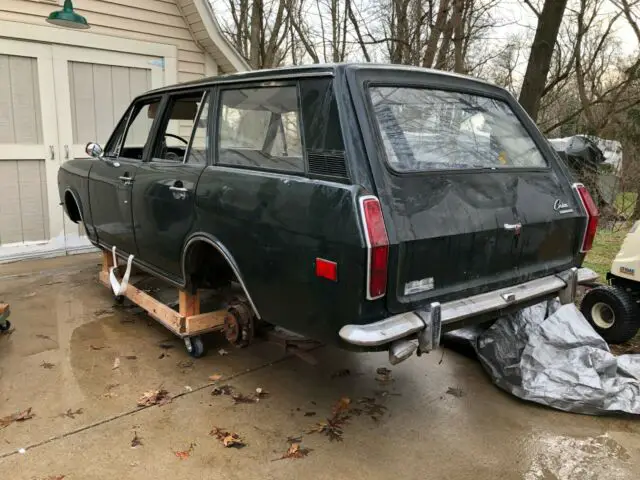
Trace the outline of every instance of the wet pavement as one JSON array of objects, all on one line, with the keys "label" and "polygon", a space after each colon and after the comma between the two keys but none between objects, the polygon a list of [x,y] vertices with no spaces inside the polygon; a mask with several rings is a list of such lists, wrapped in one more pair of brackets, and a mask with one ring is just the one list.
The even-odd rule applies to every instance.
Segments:
[{"label": "wet pavement", "polygon": [[[87,255],[0,265],[0,301],[11,303],[14,333],[0,336],[0,418],[32,407],[33,418],[0,428],[0,478],[23,479],[142,479],[174,478],[259,479],[303,478],[324,479],[545,479],[640,479],[640,423],[635,419],[590,417],[558,412],[514,399],[493,386],[477,362],[450,351],[443,350],[390,367],[384,353],[356,354],[325,347],[314,350],[317,366],[286,354],[276,345],[260,342],[244,350],[227,346],[220,334],[208,335],[209,355],[196,361],[188,356],[181,342],[152,320],[129,309],[115,308],[109,291],[97,282],[99,256]],[[323,432],[308,433],[319,422],[326,422],[337,402],[345,397],[335,425],[342,433],[334,442]],[[256,403],[236,403],[230,395],[211,395],[215,386],[230,385],[235,393],[252,396],[259,387],[270,394]],[[167,405],[138,408],[137,401],[144,392],[163,388],[174,398]],[[243,448],[226,448],[209,432],[215,427],[239,434],[247,445]],[[310,449],[305,457],[280,459],[290,446],[289,437],[299,437],[300,447]],[[390,374],[376,374],[378,367],[390,368]],[[213,386],[211,375],[223,375]],[[142,444],[132,449],[133,437]]]}]

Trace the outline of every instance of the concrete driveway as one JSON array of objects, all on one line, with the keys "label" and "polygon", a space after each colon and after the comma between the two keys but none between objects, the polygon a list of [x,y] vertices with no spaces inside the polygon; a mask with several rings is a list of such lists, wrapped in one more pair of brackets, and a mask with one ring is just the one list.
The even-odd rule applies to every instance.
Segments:
[{"label": "concrete driveway", "polygon": [[[634,419],[588,417],[558,412],[518,401],[494,387],[476,361],[442,350],[394,367],[389,375],[376,375],[377,367],[388,367],[385,354],[355,354],[324,347],[314,352],[319,364],[313,366],[296,357],[287,356],[274,344],[258,343],[244,350],[227,346],[220,334],[209,335],[209,355],[192,361],[181,342],[149,318],[126,309],[115,309],[109,291],[97,283],[99,256],[86,255],[0,266],[0,299],[11,303],[14,333],[0,336],[0,418],[30,408],[34,418],[0,427],[0,478],[5,479],[158,479],[271,479],[294,478],[327,479],[589,479],[640,479],[640,424]],[[341,441],[332,441],[324,432],[306,433],[332,414],[332,409],[343,397],[344,414],[350,417],[342,426]],[[236,404],[231,395],[211,395],[216,385],[229,385],[235,394],[254,395],[257,387],[270,393],[258,402]],[[173,399],[169,404],[141,408],[136,405],[143,392],[165,388]],[[243,448],[226,448],[210,432],[215,427],[239,435],[247,445]],[[290,446],[289,437],[298,437],[301,449],[310,449],[306,457],[280,459]],[[208,377],[223,375],[214,386]],[[220,356],[217,351],[223,347],[229,355]],[[132,449],[134,436],[142,443]]]}]

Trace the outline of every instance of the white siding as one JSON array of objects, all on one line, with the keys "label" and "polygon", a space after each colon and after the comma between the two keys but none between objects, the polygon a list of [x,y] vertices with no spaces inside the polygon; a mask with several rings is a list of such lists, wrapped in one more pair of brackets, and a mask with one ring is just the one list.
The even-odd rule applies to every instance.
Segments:
[{"label": "white siding", "polygon": [[[204,73],[204,54],[202,49],[195,41],[175,0],[83,0],[74,3],[74,10],[86,17],[91,26],[89,32],[172,45],[176,45],[178,49],[178,81],[182,82],[196,78],[202,78]],[[0,0],[0,19],[42,25],[49,13],[59,8],[55,4],[33,0]],[[50,41],[55,42],[53,36]]]}]

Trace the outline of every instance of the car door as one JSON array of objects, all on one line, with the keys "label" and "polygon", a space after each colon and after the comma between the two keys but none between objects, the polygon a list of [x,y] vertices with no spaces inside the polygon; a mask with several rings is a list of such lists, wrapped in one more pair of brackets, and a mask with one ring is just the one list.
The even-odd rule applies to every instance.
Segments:
[{"label": "car door", "polygon": [[89,193],[91,212],[99,242],[106,247],[114,246],[124,253],[137,255],[133,224],[131,196],[137,170],[148,150],[148,142],[161,97],[136,101],[124,118],[107,146],[103,160],[94,164],[90,172]]},{"label": "car door", "polygon": [[210,105],[208,92],[202,89],[168,95],[149,158],[138,166],[133,187],[133,213],[134,227],[139,255],[148,265],[177,281],[181,279],[181,257],[182,247],[188,234],[192,231],[195,220],[195,194],[197,182],[208,161],[208,122]]}]

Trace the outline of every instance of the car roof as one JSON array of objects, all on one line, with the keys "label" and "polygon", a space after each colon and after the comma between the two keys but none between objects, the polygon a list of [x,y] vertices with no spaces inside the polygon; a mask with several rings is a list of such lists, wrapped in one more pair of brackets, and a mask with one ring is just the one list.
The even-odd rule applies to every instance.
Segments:
[{"label": "car roof", "polygon": [[440,76],[453,77],[484,85],[496,86],[489,82],[470,76],[439,70],[404,65],[392,64],[357,63],[329,63],[282,67],[270,69],[253,70],[209,77],[159,88],[143,94],[156,94],[207,86],[242,81],[295,79],[318,76],[334,76],[338,70],[373,70],[422,72]]}]

